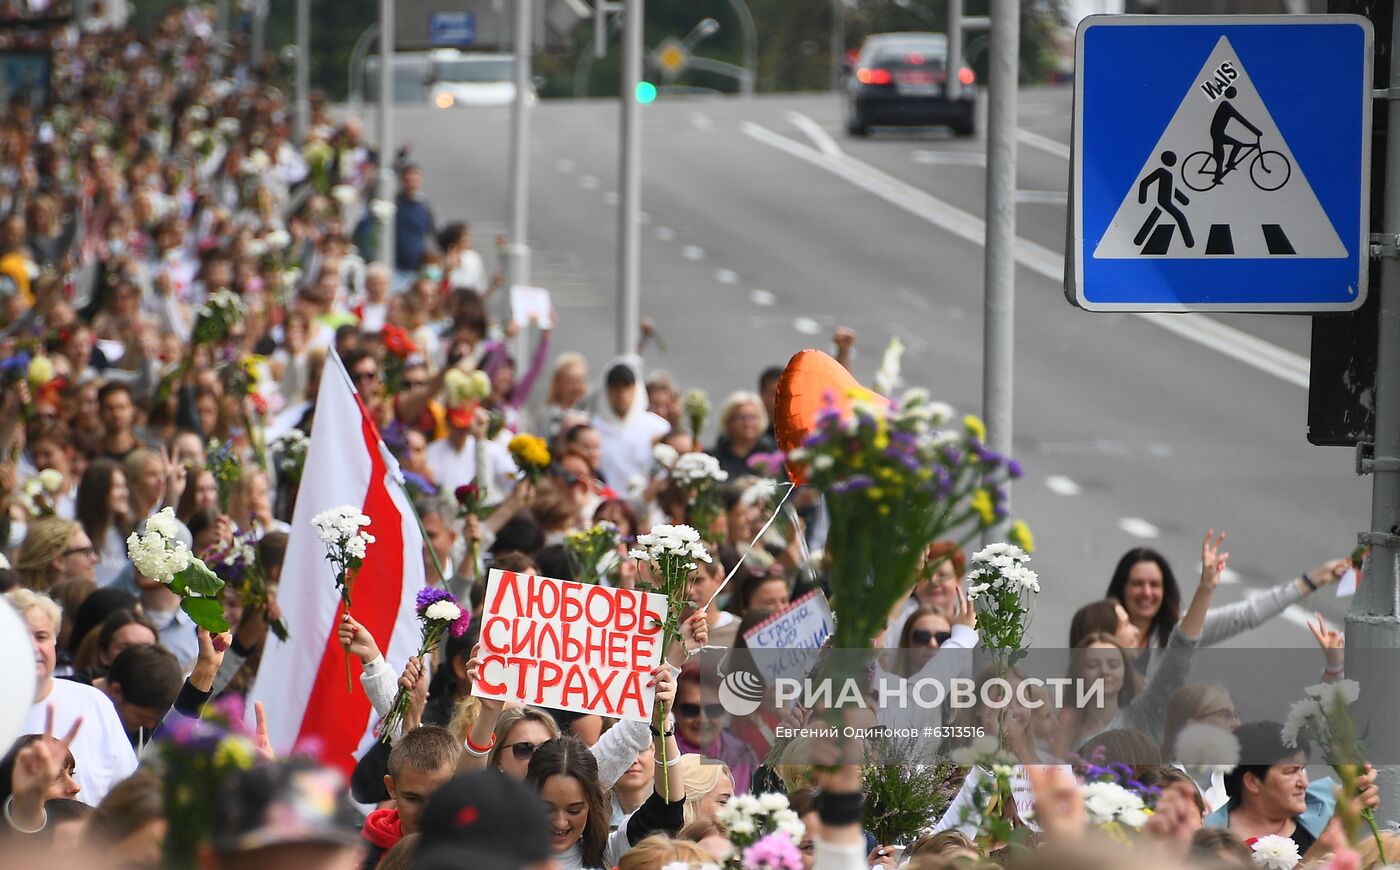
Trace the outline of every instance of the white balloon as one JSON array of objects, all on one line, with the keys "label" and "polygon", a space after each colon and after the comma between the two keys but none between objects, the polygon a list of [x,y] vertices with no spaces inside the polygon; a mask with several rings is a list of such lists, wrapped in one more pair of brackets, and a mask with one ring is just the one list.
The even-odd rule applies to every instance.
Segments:
[{"label": "white balloon", "polygon": [[34,649],[28,624],[8,602],[0,604],[0,755],[7,751],[21,734],[32,704],[36,689],[36,677],[34,659]]}]

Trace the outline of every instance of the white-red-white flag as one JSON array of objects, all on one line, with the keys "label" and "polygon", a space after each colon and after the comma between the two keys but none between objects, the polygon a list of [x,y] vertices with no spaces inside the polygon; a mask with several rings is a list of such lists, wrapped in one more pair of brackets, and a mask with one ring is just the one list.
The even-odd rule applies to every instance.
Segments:
[{"label": "white-red-white flag", "polygon": [[376,717],[359,682],[360,662],[351,656],[352,691],[346,688],[346,651],[336,639],[343,608],[330,562],[310,520],[320,512],[342,505],[356,505],[372,520],[367,530],[375,537],[353,584],[351,614],[369,630],[392,667],[400,667],[416,651],[421,640],[414,600],[424,585],[423,542],[412,507],[397,480],[398,464],[383,444],[340,359],[332,352],[327,358],[318,390],[311,436],[277,596],[290,636],[286,643],[268,636],[256,682],[249,693],[249,711],[256,700],[265,703],[271,745],[281,755],[300,745],[317,747],[321,760],[351,774],[358,753],[372,741]]}]

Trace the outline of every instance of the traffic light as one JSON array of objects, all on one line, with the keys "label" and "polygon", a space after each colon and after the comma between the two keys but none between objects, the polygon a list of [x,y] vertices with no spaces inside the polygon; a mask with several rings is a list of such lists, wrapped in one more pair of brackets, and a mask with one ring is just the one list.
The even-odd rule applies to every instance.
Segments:
[{"label": "traffic light", "polygon": [[652,103],[656,100],[658,92],[656,87],[653,83],[646,81],[641,81],[637,83],[635,94],[637,102],[641,104],[648,104]]}]

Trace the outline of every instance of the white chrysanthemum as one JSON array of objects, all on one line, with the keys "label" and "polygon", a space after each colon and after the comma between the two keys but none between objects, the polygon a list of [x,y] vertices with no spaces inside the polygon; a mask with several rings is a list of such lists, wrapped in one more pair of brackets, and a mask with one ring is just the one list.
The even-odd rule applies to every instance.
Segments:
[{"label": "white chrysanthemum", "polygon": [[741,503],[746,506],[765,504],[771,500],[778,491],[778,483],[770,478],[759,478],[745,490],[740,499]]},{"label": "white chrysanthemum", "polygon": [[1304,693],[1309,697],[1318,699],[1320,706],[1330,714],[1339,705],[1347,707],[1359,699],[1360,686],[1356,680],[1342,679],[1331,683],[1322,683],[1307,687]]},{"label": "white chrysanthemum", "polygon": [[970,767],[977,763],[977,754],[971,747],[962,747],[950,752],[950,759],[957,765]]},{"label": "white chrysanthemum", "polygon": [[396,207],[394,203],[390,201],[380,199],[376,199],[370,205],[370,210],[375,219],[380,222],[387,222],[395,217]]},{"label": "white chrysanthemum", "polygon": [[812,462],[813,468],[817,471],[826,471],[833,467],[835,463],[834,457],[827,454],[822,454],[815,457]]},{"label": "white chrysanthemum", "polygon": [[892,337],[882,356],[881,364],[875,376],[875,389],[882,393],[889,394],[893,392],[900,380],[901,366],[901,358],[905,347],[898,337]]},{"label": "white chrysanthemum", "polygon": [[266,235],[263,240],[269,249],[276,251],[280,251],[285,249],[291,245],[293,240],[289,232],[283,229],[276,229]]},{"label": "white chrysanthemum", "polygon": [[56,493],[62,488],[64,480],[62,473],[55,469],[49,468],[38,472],[37,478],[43,490],[49,493]]},{"label": "white chrysanthemum", "polygon": [[775,813],[781,810],[788,809],[789,805],[788,799],[785,794],[771,792],[762,794],[758,797],[759,809],[766,813]]},{"label": "white chrysanthemum", "polygon": [[447,600],[441,600],[431,604],[424,612],[425,618],[436,621],[455,622],[461,615],[461,610],[459,606]]},{"label": "white chrysanthemum", "polygon": [[1286,747],[1293,748],[1297,746],[1300,733],[1310,728],[1325,728],[1325,716],[1317,699],[1309,698],[1293,703],[1283,725],[1281,733],[1281,741]]},{"label": "white chrysanthemum", "polygon": [[688,453],[678,458],[671,470],[671,476],[680,485],[687,486],[707,481],[718,483],[726,482],[729,477],[728,473],[722,470],[717,459],[707,453]]},{"label": "white chrysanthemum", "polygon": [[751,794],[745,794],[736,796],[731,799],[730,803],[738,814],[743,817],[751,816],[759,811],[760,806],[757,798]]},{"label": "white chrysanthemum", "polygon": [[1239,740],[1233,733],[1220,727],[1201,722],[1193,722],[1186,725],[1178,734],[1175,745],[1175,758],[1181,763],[1212,774],[1218,772],[1225,775],[1239,764],[1241,751]]},{"label": "white chrysanthemum", "polygon": [[655,445],[652,451],[653,458],[657,464],[669,470],[673,467],[679,459],[680,455],[676,449],[670,445],[663,442]]},{"label": "white chrysanthemum", "polygon": [[153,532],[167,539],[176,538],[179,534],[179,522],[175,516],[173,508],[165,507],[159,512],[147,519],[145,528],[147,533]]},{"label": "white chrysanthemum", "polygon": [[350,206],[357,200],[358,196],[356,191],[352,186],[344,184],[340,184],[334,186],[331,190],[331,197],[343,208]]},{"label": "white chrysanthemum", "polygon": [[1134,827],[1140,827],[1146,818],[1145,806],[1140,796],[1113,782],[1091,782],[1082,786],[1081,791],[1087,816],[1090,823],[1096,826],[1117,822]]},{"label": "white chrysanthemum", "polygon": [[1252,845],[1252,856],[1255,864],[1268,870],[1291,870],[1299,864],[1301,859],[1297,843],[1292,838],[1276,835],[1268,835],[1256,839]]}]

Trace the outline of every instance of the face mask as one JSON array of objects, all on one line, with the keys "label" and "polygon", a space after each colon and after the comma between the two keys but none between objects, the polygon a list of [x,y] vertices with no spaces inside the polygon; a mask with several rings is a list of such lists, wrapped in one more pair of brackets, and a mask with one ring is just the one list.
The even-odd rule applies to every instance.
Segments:
[{"label": "face mask", "polygon": [[431,281],[436,282],[440,281],[442,278],[442,269],[437,266],[429,266],[424,269],[423,272],[424,277]]}]

